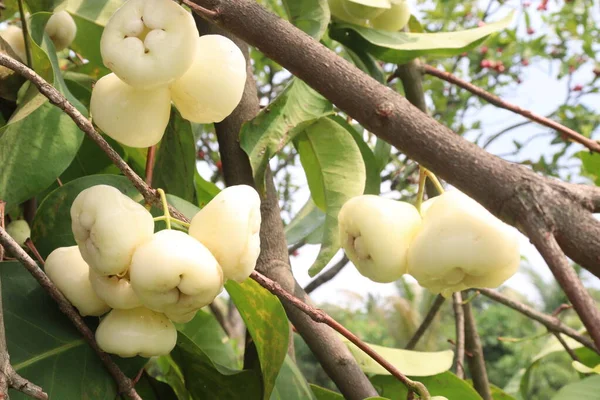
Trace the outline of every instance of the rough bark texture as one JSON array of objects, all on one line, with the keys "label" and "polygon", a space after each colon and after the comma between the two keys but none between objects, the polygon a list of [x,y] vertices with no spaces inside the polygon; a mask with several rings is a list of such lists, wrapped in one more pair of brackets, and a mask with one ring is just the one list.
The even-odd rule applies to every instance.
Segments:
[{"label": "rough bark texture", "polygon": [[467,361],[473,382],[474,387],[484,400],[493,400],[489,384],[481,342],[477,329],[475,318],[472,309],[470,302],[462,305],[463,309],[465,326],[465,350],[469,353]]}]

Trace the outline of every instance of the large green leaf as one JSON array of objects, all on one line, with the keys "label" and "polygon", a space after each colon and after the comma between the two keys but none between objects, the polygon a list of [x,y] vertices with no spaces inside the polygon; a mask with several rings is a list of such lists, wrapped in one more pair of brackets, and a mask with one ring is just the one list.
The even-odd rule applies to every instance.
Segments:
[{"label": "large green leaf", "polygon": [[265,185],[265,175],[269,160],[273,157],[291,140],[299,133],[319,118],[331,113],[333,109],[331,103],[299,79],[294,79],[291,83],[269,106],[264,109],[252,120],[243,125],[240,135],[240,145],[248,155],[252,166],[255,180],[260,193],[264,193]]},{"label": "large green leaf", "polygon": [[261,378],[256,370],[234,370],[214,363],[186,334],[179,332],[177,345],[171,354],[182,374],[187,389],[193,399],[237,399],[260,400],[263,396],[263,389],[261,385]]},{"label": "large green leaf", "polygon": [[580,381],[567,385],[558,391],[556,395],[551,400],[569,400],[598,399],[600,392],[600,376],[591,376]]},{"label": "large green leaf", "polygon": [[263,399],[269,399],[287,352],[289,336],[289,329],[287,317],[283,308],[277,297],[273,295],[252,279],[247,279],[241,284],[231,280],[226,282],[225,287],[241,315],[252,338],[256,347],[261,369],[264,390]]},{"label": "large green leaf", "polygon": [[500,31],[508,27],[513,19],[513,13],[502,20],[477,28],[454,32],[427,33],[394,32],[382,31],[346,23],[336,23],[331,26],[329,32],[331,38],[356,51],[363,50],[384,61],[400,64],[421,56],[434,57],[448,57],[458,55],[475,47],[485,40],[490,34]]},{"label": "large green leaf", "polygon": [[[94,351],[88,346],[68,319],[59,310],[56,304],[37,283],[24,267],[16,262],[0,262],[0,276],[2,287],[3,306],[7,343],[12,365],[19,374],[44,388],[51,399],[84,399],[113,400],[117,395],[117,389],[113,380]],[[128,376],[134,376],[147,360],[141,358],[123,359],[114,357]],[[10,392],[11,399],[28,399],[23,393]],[[97,324],[97,318],[87,318],[93,325]]]},{"label": "large green leaf", "polygon": [[194,180],[196,195],[198,205],[201,209],[220,192],[220,189],[213,183],[204,179],[196,169]]},{"label": "large green leaf", "polygon": [[355,65],[364,72],[368,74],[375,79],[381,83],[385,85],[385,77],[383,69],[373,57],[363,49],[357,48],[353,49],[346,47],[345,56]]},{"label": "large green leaf", "polygon": [[138,202],[143,198],[125,177],[116,175],[91,175],[74,180],[53,191],[40,204],[32,224],[32,239],[41,255],[45,258],[50,252],[59,247],[76,245],[71,228],[70,207],[76,196],[83,190],[95,185],[103,184],[115,187]]},{"label": "large green leaf", "polygon": [[344,400],[344,397],[340,394],[336,392],[330,390],[313,384],[310,384],[311,389],[317,400]]},{"label": "large green leaf", "polygon": [[294,25],[314,38],[318,40],[322,37],[326,30],[330,19],[330,12],[327,0],[283,0],[283,4],[290,20]]},{"label": "large green leaf", "polygon": [[337,216],[343,204],[350,198],[363,194],[365,186],[365,165],[359,148],[354,139],[345,128],[329,118],[321,118],[318,122],[314,123],[294,139],[294,143],[299,153],[301,162],[307,177],[312,199],[319,208],[325,211],[326,216],[321,248],[315,262],[309,270],[309,275],[313,276],[320,272],[331,260],[340,248],[340,243]]},{"label": "large green leaf", "polygon": [[[78,178],[89,175],[98,174],[119,174],[120,172],[103,150],[91,139],[86,135],[75,157],[69,166],[60,176],[61,181],[63,184]],[[109,137],[105,137],[113,149],[119,153],[119,155],[124,156],[124,152],[121,146],[115,141]]]},{"label": "large green leaf", "polygon": [[592,153],[588,151],[582,151],[576,154],[582,160],[582,174],[592,179],[596,186],[600,186],[600,154]]},{"label": "large green leaf", "polygon": [[169,386],[176,396],[176,399],[181,400],[193,400],[185,385],[183,374],[178,366],[170,355],[165,356],[155,357],[149,360],[145,367],[147,374],[154,379]]},{"label": "large green leaf", "polygon": [[[425,377],[408,377],[413,380],[418,381],[424,384],[432,396],[444,396],[449,400],[482,400],[481,396],[465,381],[448,371],[435,376]],[[392,400],[405,400],[407,397],[407,389],[398,379],[390,375],[377,375],[370,379],[381,396],[387,397]]]},{"label": "large green leaf", "polygon": [[195,144],[190,122],[182,118],[178,111],[172,107],[170,120],[160,144],[156,157],[156,162],[154,168],[154,187],[162,188],[168,193],[175,195],[188,201],[193,203],[195,193],[194,178],[196,170]]},{"label": "large green leaf", "polygon": [[25,0],[30,13],[33,14],[39,12],[52,12],[55,8],[59,7],[63,8],[67,0]]},{"label": "large green leaf", "polygon": [[326,218],[326,214],[316,206],[312,198],[311,197],[285,228],[285,234],[288,245],[293,245],[305,239],[307,243],[316,244],[308,240],[310,236],[318,236],[318,243],[322,237],[323,226]]},{"label": "large green leaf", "polygon": [[316,399],[308,383],[292,359],[288,356],[286,356],[285,361],[280,371],[276,381],[275,388],[271,396],[270,400],[316,400]]},{"label": "large green leaf", "polygon": [[[12,206],[31,198],[50,185],[69,165],[75,156],[83,139],[83,134],[71,119],[63,111],[49,103],[33,86],[29,86],[19,107],[5,126],[0,129],[0,160],[2,160],[2,173],[0,177],[0,191],[4,200]],[[40,13],[31,16],[31,47],[33,62],[36,72],[62,92],[72,104],[85,114],[87,110],[69,92],[62,78],[53,45],[43,30],[50,13]]]}]

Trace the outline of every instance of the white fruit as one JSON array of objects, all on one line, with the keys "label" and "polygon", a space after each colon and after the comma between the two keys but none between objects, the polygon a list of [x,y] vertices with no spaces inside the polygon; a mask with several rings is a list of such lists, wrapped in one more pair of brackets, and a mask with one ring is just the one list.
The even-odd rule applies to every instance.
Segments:
[{"label": "white fruit", "polygon": [[6,226],[6,231],[20,246],[24,246],[27,239],[31,236],[31,232],[30,228],[28,224],[25,220],[15,220]]},{"label": "white fruit", "polygon": [[45,31],[53,42],[57,52],[60,51],[68,47],[76,37],[77,29],[75,22],[71,16],[67,11],[60,11],[54,13],[49,19],[45,27]]},{"label": "white fruit", "polygon": [[94,123],[109,136],[117,141],[130,147],[145,148],[157,144],[163,136],[170,117],[171,103],[168,87],[164,86],[147,90],[137,89],[124,83],[114,74],[110,74],[101,78],[95,85],[92,92],[90,107],[90,112]]},{"label": "white fruit", "polygon": [[97,274],[92,268],[90,271],[89,277],[92,287],[98,296],[100,298],[106,302],[111,308],[122,309],[129,309],[141,307],[142,303],[132,288],[128,276],[120,277],[116,275],[108,276],[104,276]]},{"label": "white fruit", "polygon": [[145,306],[156,311],[165,313],[176,322],[187,322],[192,319],[197,310],[211,303],[217,295],[221,292],[223,284],[223,274],[216,260],[207,248],[196,240],[183,232],[172,230],[163,230],[153,235],[152,239],[135,250],[129,272],[131,285],[138,296]]},{"label": "white fruit", "polygon": [[23,31],[19,28],[13,25],[9,25],[4,29],[0,31],[0,37],[9,44],[15,54],[19,57],[21,62],[26,62],[26,55]]},{"label": "white fruit", "polygon": [[171,87],[172,100],[185,119],[198,123],[209,123],[220,122],[232,113],[241,100],[246,80],[246,61],[244,55],[235,43],[226,37],[219,35],[206,35],[198,38],[196,56],[192,65],[183,76],[175,81]]},{"label": "white fruit", "polygon": [[346,12],[351,16],[355,18],[373,19],[380,15],[387,10],[391,9],[391,0],[345,0],[342,4]]},{"label": "white fruit", "polygon": [[148,357],[167,355],[175,346],[177,338],[177,331],[172,322],[163,314],[155,312],[143,307],[127,310],[121,310],[115,309],[102,319],[95,333],[96,340],[100,348],[104,351],[124,358],[137,356]]},{"label": "white fruit", "polygon": [[405,27],[409,20],[411,15],[409,6],[406,0],[392,0],[392,7],[388,10],[386,10],[378,16],[370,21],[371,25],[374,29],[389,31],[398,31]]},{"label": "white fruit", "polygon": [[365,195],[352,198],[343,205],[338,216],[338,223],[341,243],[348,257],[362,275],[376,282],[385,283],[395,281],[407,272],[407,251],[412,240],[419,230],[421,223],[421,218],[415,207],[409,203],[401,202],[372,195]]},{"label": "white fruit", "polygon": [[457,291],[479,287],[494,288],[499,286],[516,272],[520,263],[520,253],[517,235],[508,225],[499,220],[478,203],[459,191],[451,191],[429,200],[424,214],[422,227],[409,249],[408,260],[409,273],[424,287],[435,293],[440,293],[446,297]]},{"label": "white fruit", "polygon": [[170,0],[129,0],[115,12],[108,22],[102,35],[100,45],[103,62],[110,69],[122,80],[135,87],[147,89],[167,84],[180,77],[190,68],[196,54],[197,39],[199,34],[192,15],[175,2]]},{"label": "white fruit", "polygon": [[153,217],[144,207],[123,194],[116,188],[106,185],[97,185],[82,191],[76,198],[71,207],[72,231],[84,259],[99,275],[124,275],[129,267],[135,249],[152,238],[154,227]]},{"label": "white fruit", "polygon": [[366,25],[366,18],[356,18],[347,12],[343,4],[348,0],[328,0],[330,11],[332,16],[342,21],[348,22],[357,25]]},{"label": "white fruit", "polygon": [[224,189],[216,196],[199,212],[192,219],[189,230],[189,234],[206,246],[215,257],[219,263],[226,279],[230,279],[240,282],[244,281],[256,267],[256,262],[260,252],[260,226],[261,222],[260,205],[260,198],[255,189],[247,185],[236,185]]},{"label": "white fruit", "polygon": [[47,257],[44,268],[47,275],[50,279],[79,312],[83,316],[99,316],[104,314],[110,310],[110,306],[96,295],[89,280],[89,273],[90,269],[87,263],[83,259],[77,246],[64,247],[57,248]]}]

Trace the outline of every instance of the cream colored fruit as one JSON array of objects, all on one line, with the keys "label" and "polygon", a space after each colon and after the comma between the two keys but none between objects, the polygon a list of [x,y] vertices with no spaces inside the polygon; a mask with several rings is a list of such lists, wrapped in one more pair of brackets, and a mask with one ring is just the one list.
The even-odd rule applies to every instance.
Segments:
[{"label": "cream colored fruit", "polygon": [[45,272],[50,279],[63,294],[79,312],[83,316],[99,316],[104,314],[110,310],[110,306],[96,295],[89,280],[89,273],[90,269],[87,263],[83,259],[77,246],[63,247],[55,249],[47,258],[45,264]]},{"label": "cream colored fruit", "polygon": [[135,356],[150,357],[169,354],[175,346],[177,338],[177,331],[172,322],[163,314],[141,307],[136,309],[122,310],[114,309],[105,317],[101,321],[95,333],[96,340],[99,346],[103,351],[126,358]]},{"label": "cream colored fruit", "polygon": [[518,238],[514,230],[487,211],[483,206],[459,191],[450,191],[428,201],[423,216],[422,228],[414,239],[408,253],[408,272],[424,287],[435,293],[440,293],[446,297],[457,291],[476,287],[494,288],[499,286],[516,272],[520,263],[520,255]]},{"label": "cream colored fruit", "polygon": [[184,118],[190,121],[198,123],[209,123],[220,122],[234,111],[241,99],[246,81],[246,61],[243,54],[236,44],[225,36],[217,35],[204,35],[197,40],[197,47],[196,56],[192,65],[183,76],[175,81],[171,87],[172,100]]},{"label": "cream colored fruit", "polygon": [[355,18],[370,19],[375,18],[391,8],[391,0],[345,0],[342,4],[346,12],[351,16]]},{"label": "cream colored fruit", "polygon": [[164,86],[147,90],[137,89],[124,83],[114,74],[110,74],[101,78],[95,85],[92,92],[90,110],[94,123],[106,134],[117,141],[128,146],[138,148],[145,148],[157,144],[163,136],[170,117],[171,101],[168,87]]},{"label": "cream colored fruit", "polygon": [[104,185],[97,185],[82,191],[75,199],[70,210],[73,234],[84,260],[100,275],[124,275],[129,267],[134,252],[137,247],[152,239],[154,228],[153,216],[141,205],[131,199],[112,186]]},{"label": "cream colored fruit", "polygon": [[6,231],[20,246],[24,246],[27,239],[31,236],[31,232],[30,228],[28,224],[25,220],[16,220],[9,223],[6,227]]},{"label": "cream colored fruit", "polygon": [[120,277],[116,275],[106,276],[99,275],[92,268],[90,271],[89,277],[92,287],[98,296],[112,308],[121,309],[129,309],[141,307],[142,303],[133,290],[127,275]]},{"label": "cream colored fruit", "polygon": [[170,0],[129,0],[116,11],[107,23],[101,38],[100,46],[103,63],[122,80],[135,87],[147,89],[167,84],[180,77],[190,68],[196,54],[197,40],[199,34],[191,14],[175,2]]},{"label": "cream colored fruit", "polygon": [[54,44],[56,51],[60,51],[68,47],[72,43],[76,36],[77,30],[76,24],[71,15],[66,11],[60,11],[54,13],[49,19],[45,27],[45,31],[48,35]]},{"label": "cream colored fruit", "polygon": [[217,261],[206,247],[193,238],[183,232],[172,230],[164,230],[154,234],[151,240],[141,246],[135,251],[129,271],[131,284],[138,297],[145,306],[156,311],[165,313],[176,322],[187,322],[192,319],[197,310],[211,303],[221,291],[223,286],[223,274]]},{"label": "cream colored fruit", "polygon": [[338,224],[341,243],[348,257],[362,275],[376,282],[385,283],[395,281],[407,272],[407,251],[412,240],[419,230],[421,223],[421,218],[415,207],[409,203],[401,202],[372,195],[362,195],[351,199],[342,206],[338,216]]},{"label": "cream colored fruit", "polygon": [[330,11],[332,16],[342,21],[348,22],[357,25],[366,25],[366,18],[356,18],[347,12],[343,4],[348,0],[328,0]]},{"label": "cream colored fruit", "polygon": [[392,5],[390,9],[385,11],[375,18],[371,19],[371,26],[375,29],[389,31],[398,31],[404,28],[409,21],[411,15],[409,6],[406,0],[392,0]]},{"label": "cream colored fruit", "polygon": [[26,53],[23,32],[21,29],[13,25],[9,25],[4,29],[0,31],[0,37],[6,42],[10,45],[14,53],[19,57],[21,62],[26,62]]},{"label": "cream colored fruit", "polygon": [[236,185],[224,189],[216,196],[199,212],[193,217],[188,233],[203,244],[216,258],[222,268],[225,278],[241,282],[247,278],[255,268],[260,251],[260,229],[261,221],[260,206],[261,202],[258,194],[255,189],[247,185]]}]

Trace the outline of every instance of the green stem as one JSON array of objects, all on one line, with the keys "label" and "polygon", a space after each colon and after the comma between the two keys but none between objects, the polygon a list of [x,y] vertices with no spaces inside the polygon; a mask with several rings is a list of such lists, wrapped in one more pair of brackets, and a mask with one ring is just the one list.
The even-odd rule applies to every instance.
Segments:
[{"label": "green stem", "polygon": [[427,178],[426,169],[420,166],[419,169],[419,183],[418,190],[417,194],[416,207],[420,214],[421,210],[421,206],[423,202],[424,191],[425,187],[426,179]]},{"label": "green stem", "polygon": [[473,300],[480,295],[480,293],[479,291],[475,291],[474,293],[470,295],[467,299],[463,300],[461,304],[464,305],[469,303]]},{"label": "green stem", "polygon": [[157,190],[160,196],[164,214],[164,220],[166,224],[167,229],[171,229],[171,221],[172,217],[170,216],[166,195],[163,189],[158,188]]},{"label": "green stem", "polygon": [[435,175],[434,173],[426,169],[425,168],[425,173],[427,176],[432,182],[440,194],[444,193],[445,191],[441,183]]},{"label": "green stem", "polygon": [[[190,224],[188,223],[173,217],[170,217],[171,222],[176,223],[186,228],[189,228]],[[155,222],[162,221],[166,221],[167,218],[164,216],[159,216],[161,217],[156,217],[153,219]]]},{"label": "green stem", "polygon": [[30,49],[29,36],[29,32],[27,20],[26,16],[24,11],[23,0],[18,0],[18,6],[21,19],[22,29],[23,34],[24,38],[24,42],[26,57],[26,63],[29,68],[33,68],[32,62],[32,58]]}]

